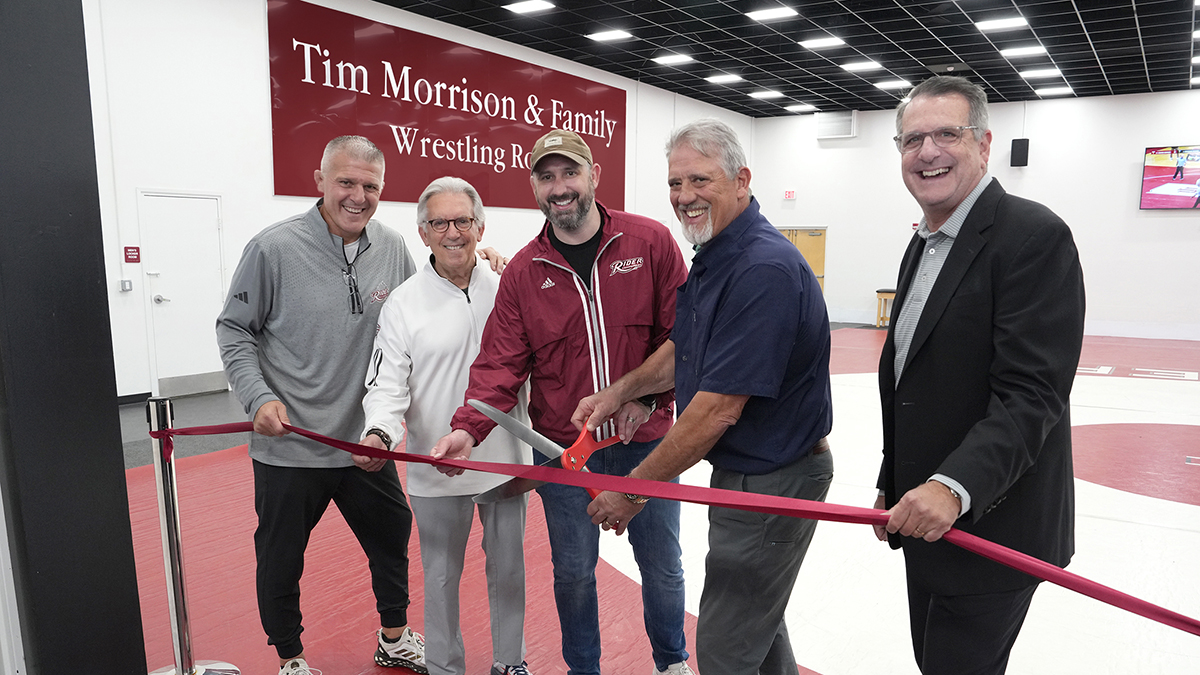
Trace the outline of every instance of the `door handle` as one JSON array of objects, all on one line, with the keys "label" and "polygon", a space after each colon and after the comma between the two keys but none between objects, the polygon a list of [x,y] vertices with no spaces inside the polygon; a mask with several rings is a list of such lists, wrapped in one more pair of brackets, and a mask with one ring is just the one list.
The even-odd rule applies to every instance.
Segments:
[{"label": "door handle", "polygon": [[170,299],[165,297],[161,294],[157,294],[153,296],[153,301],[157,304],[161,304],[166,302],[170,302]]}]

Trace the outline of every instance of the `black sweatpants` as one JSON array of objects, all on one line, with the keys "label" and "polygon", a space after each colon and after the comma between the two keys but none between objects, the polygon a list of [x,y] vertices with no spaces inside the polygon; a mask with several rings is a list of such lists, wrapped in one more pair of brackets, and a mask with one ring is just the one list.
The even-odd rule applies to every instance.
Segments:
[{"label": "black sweatpants", "polygon": [[408,545],[412,527],[412,516],[393,461],[377,472],[366,472],[354,466],[342,468],[298,468],[273,466],[254,461],[255,508],[260,522],[254,536],[257,562],[256,581],[260,618],[269,643],[275,646],[280,658],[290,658],[303,652],[299,585],[304,565],[304,555],[311,533],[332,499],[358,540],[367,557],[382,627],[399,627],[407,624],[408,592]]}]

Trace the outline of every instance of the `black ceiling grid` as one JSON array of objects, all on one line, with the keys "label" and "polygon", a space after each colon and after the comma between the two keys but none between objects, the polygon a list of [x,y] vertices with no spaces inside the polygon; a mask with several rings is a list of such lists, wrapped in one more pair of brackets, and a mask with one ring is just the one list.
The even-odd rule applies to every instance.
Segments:
[{"label": "black ceiling grid", "polygon": [[[751,0],[698,0],[670,3],[659,0],[551,0],[555,8],[522,16],[504,8],[511,0],[380,0],[385,4],[459,26],[753,117],[789,115],[784,107],[805,102],[822,111],[892,109],[907,90],[877,88],[878,81],[902,79],[914,84],[951,65],[982,85],[993,102],[1039,100],[1038,88],[1070,86],[1076,97],[1171,91],[1192,88],[1196,22],[1196,0],[831,0],[825,1]],[[1011,30],[980,32],[975,22],[1022,16],[1029,25]],[[799,15],[767,22],[751,20],[745,13],[780,6],[792,7]],[[799,47],[798,41],[828,35],[844,39],[842,46],[814,51]],[[632,39],[603,43],[587,38],[590,34],[613,28],[632,33]],[[1001,55],[1001,49],[1038,45],[1045,48],[1046,54],[1009,59]],[[656,64],[652,59],[673,52],[691,55],[694,61],[674,66]],[[870,59],[884,66],[879,70],[848,72],[841,65]],[[1058,68],[1060,76],[1026,80],[1022,70]],[[713,85],[703,78],[720,73],[738,74],[743,81]],[[748,95],[763,88],[782,92],[781,98],[756,99]]]}]

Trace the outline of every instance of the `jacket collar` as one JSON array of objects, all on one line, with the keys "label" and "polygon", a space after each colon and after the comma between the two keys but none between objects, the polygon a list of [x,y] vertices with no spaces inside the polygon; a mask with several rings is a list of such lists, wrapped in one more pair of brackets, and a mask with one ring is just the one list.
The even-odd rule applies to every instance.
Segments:
[{"label": "jacket collar", "polygon": [[[550,230],[552,226],[547,218],[544,222],[543,227],[532,243],[533,247],[534,258],[552,259],[562,264],[566,263],[565,259],[554,247],[550,239]],[[608,243],[615,237],[623,233],[610,215],[608,210],[597,200],[594,206],[599,210],[601,217],[601,238],[598,250],[603,251]]]},{"label": "jacket collar", "polygon": [[[426,258],[425,263],[421,271],[422,275],[427,275],[437,288],[441,288],[454,293],[462,293],[461,289],[444,277],[439,274],[435,267],[435,257],[431,252]],[[476,263],[473,268],[468,283],[468,292],[472,294],[481,281],[481,276],[490,272],[490,267],[486,262],[476,259]]]},{"label": "jacket collar", "polygon": [[710,241],[700,246],[693,260],[693,266],[700,265],[702,271],[708,267],[719,266],[724,262],[738,255],[741,249],[740,242],[752,225],[761,219],[760,205],[752,195],[750,201],[746,208]]},{"label": "jacket collar", "polygon": [[[906,361],[911,362],[939,321],[974,260],[987,244],[987,238],[984,233],[994,224],[996,212],[999,202],[1007,193],[994,178],[978,199],[966,217],[936,281],[916,326]],[[898,316],[908,291],[923,248],[924,240],[915,235],[904,257],[893,316]]]},{"label": "jacket collar", "polygon": [[[340,260],[344,261],[345,257],[342,244],[339,238],[332,235],[329,231],[328,226],[318,208],[324,203],[321,197],[306,214],[304,220],[308,227],[308,231],[315,241],[327,241],[331,251],[335,252]],[[370,239],[368,233],[375,224],[373,218],[364,229],[359,239],[359,253],[364,252],[370,245]]]}]

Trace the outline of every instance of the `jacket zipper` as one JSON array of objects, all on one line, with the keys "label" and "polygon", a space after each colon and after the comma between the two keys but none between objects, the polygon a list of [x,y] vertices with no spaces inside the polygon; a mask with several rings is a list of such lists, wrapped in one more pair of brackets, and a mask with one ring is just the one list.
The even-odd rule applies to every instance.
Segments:
[{"label": "jacket zipper", "polygon": [[[599,284],[598,264],[604,252],[622,233],[618,232],[599,248],[594,260],[591,272],[594,283],[589,287],[572,267],[563,265],[543,257],[533,259],[567,271],[584,291],[587,298],[584,308],[586,319],[590,326],[590,336],[593,346],[592,363],[598,376],[594,378],[597,391],[609,385],[609,368],[606,343],[602,323],[595,296],[596,288]],[[597,441],[616,434],[615,425],[610,420],[596,430]]]}]

